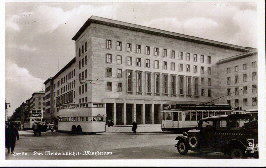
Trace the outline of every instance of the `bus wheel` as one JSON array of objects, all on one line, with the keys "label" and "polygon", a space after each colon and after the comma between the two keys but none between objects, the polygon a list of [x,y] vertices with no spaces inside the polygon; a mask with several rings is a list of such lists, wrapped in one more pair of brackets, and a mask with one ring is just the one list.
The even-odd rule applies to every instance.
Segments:
[{"label": "bus wheel", "polygon": [[188,142],[190,147],[194,149],[196,149],[199,145],[199,138],[196,136],[191,136],[193,137],[189,137]]},{"label": "bus wheel", "polygon": [[71,134],[76,134],[77,129],[75,125],[73,125],[71,130]]},{"label": "bus wheel", "polygon": [[183,140],[179,140],[181,141],[178,141],[177,148],[178,152],[182,155],[186,155],[188,151],[188,148],[186,144]]},{"label": "bus wheel", "polygon": [[78,134],[82,134],[82,129],[80,125],[78,125],[77,128],[77,132]]}]

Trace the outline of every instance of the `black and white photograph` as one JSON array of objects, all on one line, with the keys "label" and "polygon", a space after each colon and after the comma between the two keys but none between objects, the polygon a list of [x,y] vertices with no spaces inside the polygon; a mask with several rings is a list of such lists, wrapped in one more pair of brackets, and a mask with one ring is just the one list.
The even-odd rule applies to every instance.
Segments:
[{"label": "black and white photograph", "polygon": [[258,30],[262,29],[261,11],[266,2],[258,1],[86,1],[79,2],[69,1],[5,1],[3,16],[3,60],[3,101],[5,101],[5,112],[1,121],[4,133],[2,151],[3,160],[6,164],[20,162],[30,166],[47,166],[57,162],[54,166],[69,163],[81,164],[86,161],[103,164],[111,160],[115,166],[121,160],[120,165],[136,166],[153,165],[160,160],[159,165],[167,165],[168,160],[176,166],[189,166],[188,162],[209,165],[227,166],[236,161],[238,166],[266,165],[263,161],[265,149],[265,113],[265,74],[265,42],[260,40],[266,33]]}]

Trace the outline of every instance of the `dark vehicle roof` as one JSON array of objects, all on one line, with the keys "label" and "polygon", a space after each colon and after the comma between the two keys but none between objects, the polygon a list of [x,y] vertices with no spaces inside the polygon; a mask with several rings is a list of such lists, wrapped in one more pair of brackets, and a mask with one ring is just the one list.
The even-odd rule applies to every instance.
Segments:
[{"label": "dark vehicle roof", "polygon": [[229,119],[250,119],[252,116],[249,114],[229,114],[231,115],[226,115],[214,116],[201,119],[203,121],[207,121],[207,120],[209,121],[214,120]]}]

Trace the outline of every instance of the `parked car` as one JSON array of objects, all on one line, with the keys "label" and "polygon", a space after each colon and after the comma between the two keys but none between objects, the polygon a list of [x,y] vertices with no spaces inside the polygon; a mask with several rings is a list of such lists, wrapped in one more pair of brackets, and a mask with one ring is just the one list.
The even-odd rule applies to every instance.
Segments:
[{"label": "parked car", "polygon": [[175,146],[180,154],[185,155],[190,150],[200,152],[223,152],[227,156],[231,158],[244,158],[249,156],[258,158],[258,125],[257,121],[251,115],[247,114],[231,114],[229,115],[214,116],[206,118],[200,120],[196,129],[190,130],[186,132],[181,136],[176,137],[177,143]]}]

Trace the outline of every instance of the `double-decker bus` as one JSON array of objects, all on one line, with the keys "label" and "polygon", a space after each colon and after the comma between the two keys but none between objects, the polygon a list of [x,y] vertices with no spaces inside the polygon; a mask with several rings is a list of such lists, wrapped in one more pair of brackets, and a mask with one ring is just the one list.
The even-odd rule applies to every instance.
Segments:
[{"label": "double-decker bus", "polygon": [[187,131],[187,130],[195,128],[198,124],[198,122],[200,119],[212,116],[224,115],[231,114],[233,110],[232,110],[231,106],[230,106],[226,104],[218,104],[214,105],[214,104],[209,105],[199,104],[174,104],[172,105],[164,106],[162,113],[163,118],[162,120],[161,127],[162,131],[180,132]]},{"label": "double-decker bus", "polygon": [[79,134],[84,133],[96,133],[105,132],[106,130],[105,123],[106,115],[105,117],[106,112],[105,111],[104,104],[102,103],[81,103],[83,104],[69,105],[59,110],[59,114],[58,129],[59,132],[70,132]]}]

